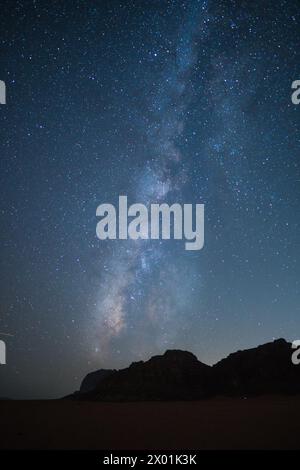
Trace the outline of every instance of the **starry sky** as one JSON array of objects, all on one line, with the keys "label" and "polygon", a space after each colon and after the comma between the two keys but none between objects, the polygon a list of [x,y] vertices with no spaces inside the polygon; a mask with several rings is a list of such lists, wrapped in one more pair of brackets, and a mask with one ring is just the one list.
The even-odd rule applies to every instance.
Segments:
[{"label": "starry sky", "polygon": [[[7,104],[0,107],[1,136],[0,145],[1,184],[0,337],[7,345],[7,365],[0,367],[0,396],[19,398],[57,398],[78,389],[85,374],[98,368],[120,368],[172,348],[191,350],[201,361],[212,364],[235,350],[252,347],[275,338],[298,339],[300,335],[299,300],[300,108],[291,102],[291,83],[300,78],[300,3],[296,1],[189,0],[7,1],[1,2],[0,35],[0,77],[7,85]],[[103,202],[118,205],[118,195],[127,195],[129,203],[205,203],[205,245],[201,251],[185,251],[183,240],[99,240],[96,236],[96,207]]]}]

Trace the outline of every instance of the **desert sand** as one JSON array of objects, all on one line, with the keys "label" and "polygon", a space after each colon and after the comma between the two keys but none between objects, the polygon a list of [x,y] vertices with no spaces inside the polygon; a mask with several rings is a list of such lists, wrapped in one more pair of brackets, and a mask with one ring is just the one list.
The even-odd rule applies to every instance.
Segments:
[{"label": "desert sand", "polygon": [[0,401],[1,426],[0,449],[136,449],[152,450],[157,449],[171,450],[190,449],[300,449],[300,396],[297,397],[267,397],[243,399],[219,398],[194,402],[161,402],[115,403],[86,402],[62,400],[36,401]]}]

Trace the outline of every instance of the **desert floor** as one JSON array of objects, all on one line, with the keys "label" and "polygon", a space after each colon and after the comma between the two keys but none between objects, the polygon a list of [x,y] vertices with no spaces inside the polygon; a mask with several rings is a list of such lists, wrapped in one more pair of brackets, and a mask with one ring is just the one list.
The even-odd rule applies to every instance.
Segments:
[{"label": "desert floor", "polygon": [[300,449],[300,397],[265,397],[246,399],[215,399],[193,402],[102,403],[70,401],[66,400],[36,401],[0,401],[0,448],[5,449],[104,449],[108,450],[143,449],[177,450],[186,449]]}]

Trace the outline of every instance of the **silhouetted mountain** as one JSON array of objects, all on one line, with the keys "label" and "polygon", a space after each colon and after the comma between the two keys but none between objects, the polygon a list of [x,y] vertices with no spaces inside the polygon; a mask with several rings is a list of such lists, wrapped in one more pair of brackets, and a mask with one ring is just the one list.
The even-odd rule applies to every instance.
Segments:
[{"label": "silhouetted mountain", "polygon": [[81,384],[80,391],[80,393],[87,393],[92,391],[95,390],[102,380],[106,378],[115,372],[117,372],[115,370],[103,369],[97,371],[89,373],[83,380]]},{"label": "silhouetted mountain", "polygon": [[293,365],[291,358],[293,350],[291,344],[282,339],[278,339],[273,342],[262,345],[255,348],[230,354],[227,358],[220,361],[213,367],[214,387],[217,392],[229,395],[252,395],[271,394],[300,393],[300,367]]},{"label": "silhouetted mountain", "polygon": [[213,366],[206,365],[201,362],[190,352],[177,350],[168,350],[163,355],[155,356],[145,362],[141,361],[132,364],[128,368],[117,371],[111,370],[101,370],[88,374],[82,382],[81,389],[69,398],[88,400],[113,401],[179,400],[195,400],[217,395],[246,396],[266,394],[283,394],[300,393],[300,366],[292,365],[291,356],[293,351],[291,345],[282,338],[273,342],[251,349],[237,352],[230,355]]},{"label": "silhouetted mountain", "polygon": [[116,372],[101,381],[92,392],[85,394],[81,394],[82,398],[88,399],[116,401],[128,400],[132,401],[137,400],[187,400],[201,398],[211,395],[210,385],[212,382],[210,377],[211,367],[201,363],[192,353],[176,350],[166,351],[164,355],[156,356],[145,362],[141,361],[132,364],[127,368]]}]

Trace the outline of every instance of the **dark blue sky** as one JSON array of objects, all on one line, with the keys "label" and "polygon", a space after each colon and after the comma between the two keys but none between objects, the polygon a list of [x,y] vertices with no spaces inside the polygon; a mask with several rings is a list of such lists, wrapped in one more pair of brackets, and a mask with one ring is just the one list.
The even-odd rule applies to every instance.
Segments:
[{"label": "dark blue sky", "polygon": [[[235,350],[250,347],[278,337],[295,340],[300,336],[299,299],[300,108],[291,103],[291,83],[300,77],[300,4],[294,1],[198,1],[194,0],[74,1],[2,1],[0,24],[0,79],[7,83],[7,104],[0,107],[1,132],[0,151],[1,173],[1,240],[0,331],[7,344],[7,366],[0,366],[0,396],[23,397],[57,397],[77,389],[85,373],[98,368],[121,367],[171,348],[192,350],[202,362],[213,363]],[[182,241],[99,241],[96,236],[96,207],[103,202],[117,204],[119,194],[126,194],[130,202],[205,203],[205,247],[199,252],[185,252]]]}]

